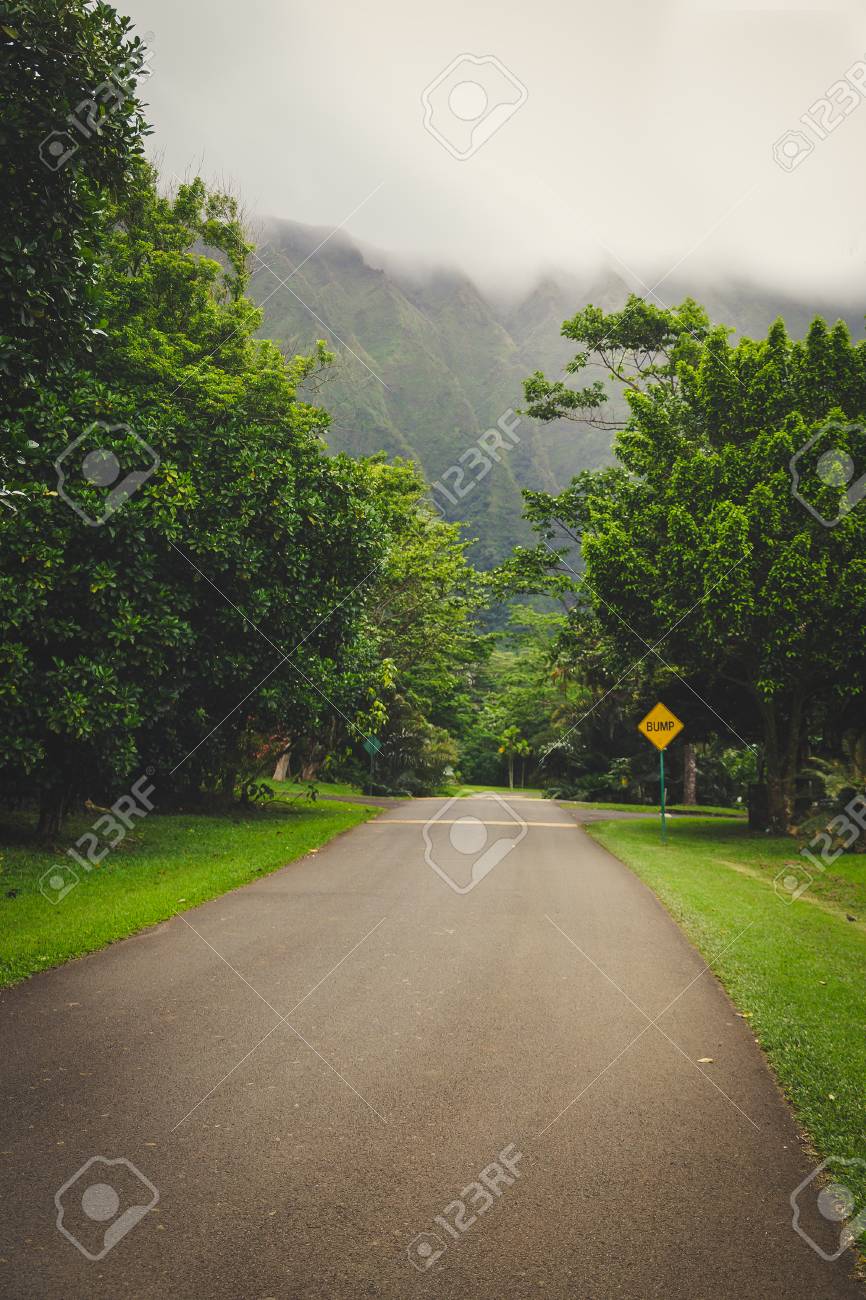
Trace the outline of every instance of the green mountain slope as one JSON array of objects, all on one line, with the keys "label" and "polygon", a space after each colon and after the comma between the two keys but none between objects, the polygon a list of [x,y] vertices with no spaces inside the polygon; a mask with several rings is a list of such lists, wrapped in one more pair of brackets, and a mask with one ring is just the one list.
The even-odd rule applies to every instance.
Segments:
[{"label": "green mountain slope", "polygon": [[516,542],[529,540],[529,532],[521,517],[521,487],[557,489],[581,466],[602,463],[608,456],[608,437],[590,432],[585,441],[577,437],[574,425],[550,429],[520,416],[517,438],[482,477],[478,467],[484,463],[470,451],[478,437],[504,417],[513,426],[513,413],[522,401],[522,379],[541,364],[548,367],[570,354],[558,331],[574,297],[541,285],[518,309],[496,309],[464,275],[439,274],[420,285],[371,265],[358,248],[340,234],[316,249],[328,233],[288,222],[270,222],[259,248],[260,265],[250,290],[265,312],[261,335],[275,339],[289,353],[309,351],[318,337],[326,339],[338,358],[314,396],[331,412],[330,446],[358,455],[381,451],[417,459],[431,484],[456,463],[464,471],[446,475],[445,486],[457,484],[467,494],[451,503],[442,491],[435,494],[449,518],[466,519],[468,535],[479,538],[473,554],[477,564],[489,565],[504,557]]},{"label": "green mountain slope", "polygon": [[[521,517],[521,488],[556,490],[566,485],[576,471],[609,463],[610,434],[567,421],[545,426],[520,416],[515,435],[485,473],[483,457],[473,451],[477,438],[503,418],[514,428],[513,412],[522,404],[522,380],[538,368],[554,376],[573,353],[573,345],[560,337],[561,322],[590,301],[609,310],[622,306],[629,287],[612,271],[583,282],[569,275],[543,277],[519,302],[493,302],[459,271],[440,272],[421,278],[381,266],[383,258],[365,253],[344,234],[271,219],[264,226],[250,294],[264,309],[262,336],[275,339],[288,354],[310,352],[319,337],[327,340],[337,359],[312,396],[332,414],[329,442],[333,449],[363,455],[383,451],[417,460],[431,485],[443,480],[454,501],[438,488],[434,494],[448,518],[466,520],[468,535],[477,539],[472,558],[483,567],[494,564],[531,535]],[[665,283],[662,290],[666,302],[678,301],[688,293],[706,303],[713,316],[747,333],[762,333],[778,313],[784,315],[793,333],[801,333],[815,311],[838,315],[819,303],[813,308],[732,282],[724,287]]]}]

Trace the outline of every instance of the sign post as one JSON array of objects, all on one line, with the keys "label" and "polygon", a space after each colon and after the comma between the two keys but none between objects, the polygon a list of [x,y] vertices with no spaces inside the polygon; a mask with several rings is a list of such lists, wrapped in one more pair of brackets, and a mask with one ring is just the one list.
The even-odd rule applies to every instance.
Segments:
[{"label": "sign post", "polygon": [[636,728],[659,750],[660,772],[660,795],[661,837],[662,843],[667,843],[664,752],[667,745],[684,729],[684,725],[663,703],[658,702],[641,721]]},{"label": "sign post", "polygon": [[374,770],[375,758],[381,749],[383,744],[376,737],[367,737],[363,743],[363,747],[368,753],[370,757],[370,781],[372,782],[374,774]]}]

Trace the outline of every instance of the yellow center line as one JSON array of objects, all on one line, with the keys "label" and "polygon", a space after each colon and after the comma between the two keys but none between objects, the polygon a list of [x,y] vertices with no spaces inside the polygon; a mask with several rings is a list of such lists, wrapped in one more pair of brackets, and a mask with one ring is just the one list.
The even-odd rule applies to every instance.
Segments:
[{"label": "yellow center line", "polygon": [[527,827],[544,827],[564,829],[579,829],[578,823],[549,821],[541,822],[521,822],[514,820],[491,820],[472,816],[471,818],[449,819],[440,818],[428,819],[380,819],[365,823],[369,826],[412,825],[432,826],[465,824],[467,820],[479,822],[485,826],[508,826],[513,827],[523,825]]}]

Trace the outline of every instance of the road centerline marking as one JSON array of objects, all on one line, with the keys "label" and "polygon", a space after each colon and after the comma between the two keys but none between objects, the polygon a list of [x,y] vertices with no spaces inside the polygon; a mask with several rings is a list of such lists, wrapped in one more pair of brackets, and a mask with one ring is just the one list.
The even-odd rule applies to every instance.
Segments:
[{"label": "road centerline marking", "polygon": [[[418,825],[424,826],[432,823],[430,819],[402,819],[380,819],[366,823],[367,826]],[[577,823],[548,821],[544,822],[529,822],[523,821],[522,824],[529,828],[540,827],[575,830],[580,828]],[[471,820],[479,822],[485,826],[506,826],[513,827],[521,823],[505,820],[492,820],[471,815]],[[438,818],[431,824],[436,825],[454,825],[463,824],[469,817],[455,819]]]}]

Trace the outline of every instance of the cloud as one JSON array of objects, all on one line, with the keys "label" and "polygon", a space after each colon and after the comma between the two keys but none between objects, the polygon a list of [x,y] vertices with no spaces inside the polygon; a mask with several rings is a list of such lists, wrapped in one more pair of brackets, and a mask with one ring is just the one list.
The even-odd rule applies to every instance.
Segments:
[{"label": "cloud", "polygon": [[[849,0],[780,5],[774,0],[671,0],[666,4],[620,3],[602,7],[554,0],[536,8],[489,2],[413,6],[393,0],[294,7],[281,0],[259,0],[241,10],[228,0],[134,0],[126,5],[140,31],[155,31],[154,70],[145,90],[157,131],[151,142],[167,173],[194,170],[232,182],[249,209],[330,228],[341,223],[356,238],[405,259],[460,266],[489,288],[528,281],[542,270],[584,271],[610,264],[636,287],[657,281],[676,266],[675,279],[728,275],[810,293],[862,294],[866,278],[863,151],[866,115],[858,69],[866,58],[866,35]],[[793,131],[806,138],[792,167],[774,158],[773,147]],[[465,156],[476,109],[480,116],[481,145]],[[458,66],[453,86],[446,71],[464,54],[487,62]],[[448,91],[431,120],[429,100],[440,84]]]}]

